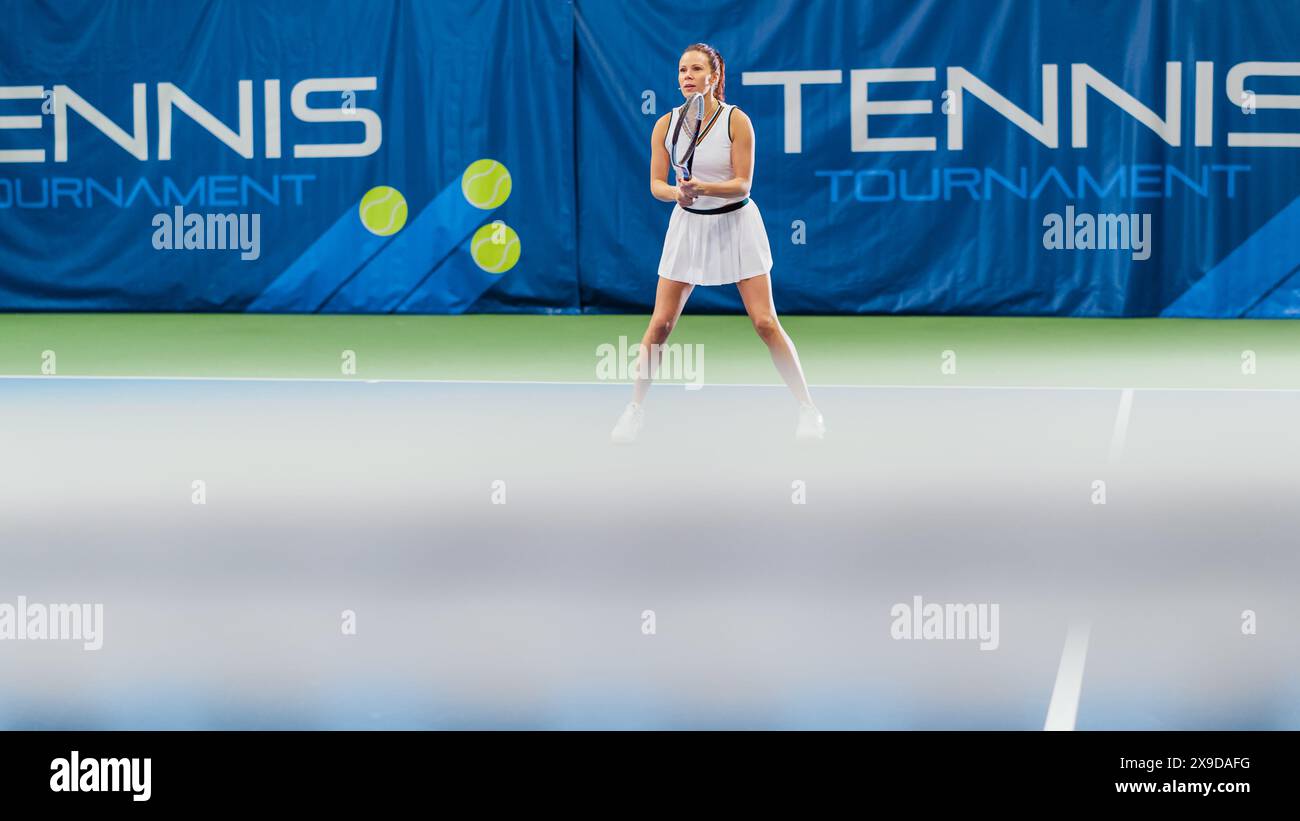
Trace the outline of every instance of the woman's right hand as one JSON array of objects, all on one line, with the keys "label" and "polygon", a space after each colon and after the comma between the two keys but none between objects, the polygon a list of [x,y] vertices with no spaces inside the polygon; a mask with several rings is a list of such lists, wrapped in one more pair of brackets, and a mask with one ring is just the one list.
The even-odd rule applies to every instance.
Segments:
[{"label": "woman's right hand", "polygon": [[679,186],[674,186],[673,190],[677,203],[684,207],[689,207],[694,204],[696,198],[684,193]]}]

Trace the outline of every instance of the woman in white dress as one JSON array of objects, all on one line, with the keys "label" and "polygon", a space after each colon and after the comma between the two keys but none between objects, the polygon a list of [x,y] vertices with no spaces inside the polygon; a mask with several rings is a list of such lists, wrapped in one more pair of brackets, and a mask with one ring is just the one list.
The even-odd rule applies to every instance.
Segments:
[{"label": "woman in white dress", "polygon": [[679,61],[679,88],[687,99],[697,92],[705,95],[704,123],[691,168],[690,179],[670,186],[667,181],[672,132],[682,109],[675,109],[658,120],[651,139],[651,193],[657,200],[676,203],[664,241],[654,311],[642,340],[632,398],[610,436],[619,443],[634,442],[644,422],[643,402],[658,364],[659,352],[674,327],[694,287],[735,283],[757,334],[768,347],[777,370],[800,405],[797,439],[821,439],[825,430],[822,416],[813,404],[795,347],[776,316],[770,281],[771,252],[759,209],[749,197],[754,165],[754,132],[750,119],[736,107],[725,102],[725,63],[717,51],[705,43],[689,45]]}]

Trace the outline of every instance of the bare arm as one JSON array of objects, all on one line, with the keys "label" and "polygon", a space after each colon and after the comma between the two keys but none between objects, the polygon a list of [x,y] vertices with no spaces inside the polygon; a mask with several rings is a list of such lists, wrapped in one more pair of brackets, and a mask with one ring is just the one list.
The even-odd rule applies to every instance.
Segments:
[{"label": "bare arm", "polygon": [[694,203],[696,196],[684,194],[678,186],[668,185],[667,180],[668,167],[670,163],[668,153],[664,146],[671,117],[671,112],[660,118],[653,131],[651,142],[651,174],[650,185],[652,196],[659,201],[676,202],[688,207]]},{"label": "bare arm", "polygon": [[705,196],[723,198],[730,198],[748,196],[750,192],[754,162],[754,132],[750,118],[739,109],[734,109],[731,115],[732,140],[731,151],[731,159],[734,177],[728,180],[719,182],[703,182],[692,179],[687,181],[681,186],[682,190],[695,196]]}]

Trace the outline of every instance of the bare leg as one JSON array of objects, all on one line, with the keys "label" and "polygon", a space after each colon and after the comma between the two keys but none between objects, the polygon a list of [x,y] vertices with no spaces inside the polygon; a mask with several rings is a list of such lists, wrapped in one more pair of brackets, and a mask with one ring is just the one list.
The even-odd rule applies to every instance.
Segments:
[{"label": "bare leg", "polygon": [[812,404],[804,374],[794,344],[782,327],[777,317],[772,295],[769,275],[762,275],[738,281],[737,285],[744,305],[757,333],[768,348],[773,361],[779,373],[793,395],[803,406]]},{"label": "bare leg", "polygon": [[642,347],[638,357],[635,375],[633,401],[639,405],[643,403],[652,381],[658,370],[660,356],[655,355],[648,369],[646,361],[652,350],[659,355],[659,350],[650,346],[664,344],[675,326],[695,285],[659,277],[655,303],[651,320],[642,339]]}]

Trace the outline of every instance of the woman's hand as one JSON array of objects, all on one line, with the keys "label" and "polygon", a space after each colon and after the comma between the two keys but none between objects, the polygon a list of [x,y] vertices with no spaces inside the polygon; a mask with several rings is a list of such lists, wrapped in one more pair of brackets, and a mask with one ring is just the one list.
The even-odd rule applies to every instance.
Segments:
[{"label": "woman's hand", "polygon": [[696,196],[689,193],[686,186],[690,185],[690,181],[686,181],[673,188],[677,203],[684,207],[689,207],[695,203]]},{"label": "woman's hand", "polygon": [[707,196],[702,189],[704,184],[694,179],[686,179],[679,183],[679,187],[685,195],[689,196],[693,200],[701,196]]}]

